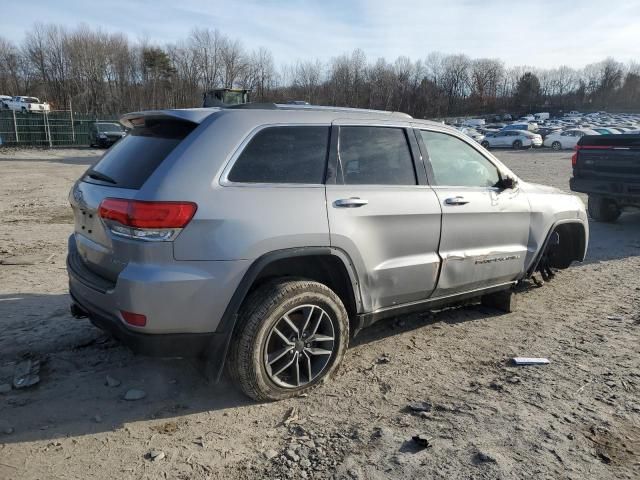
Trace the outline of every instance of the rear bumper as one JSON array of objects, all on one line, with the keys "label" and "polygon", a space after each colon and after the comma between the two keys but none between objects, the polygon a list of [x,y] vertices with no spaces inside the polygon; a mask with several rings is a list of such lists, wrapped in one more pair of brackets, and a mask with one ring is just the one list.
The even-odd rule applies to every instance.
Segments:
[{"label": "rear bumper", "polygon": [[120,319],[98,310],[93,306],[85,305],[71,294],[72,302],[71,311],[76,316],[86,316],[97,327],[109,333],[136,353],[156,357],[194,357],[206,354],[214,354],[224,349],[226,345],[227,334],[221,333],[185,334],[147,334],[133,331],[125,326]]},{"label": "rear bumper", "polygon": [[573,177],[570,180],[570,188],[572,191],[595,195],[603,196],[615,200],[622,205],[635,206],[640,206],[640,184],[634,183],[628,183],[612,180],[591,180]]},{"label": "rear bumper", "polygon": [[[80,259],[73,234],[69,239],[67,265],[69,280],[69,291],[73,301],[91,320],[95,325],[110,332],[137,351],[156,356],[187,356],[198,355],[206,345],[217,342],[218,335],[226,338],[225,333],[220,331],[219,325],[229,302],[245,270],[246,261],[208,262],[169,262],[165,264],[140,263],[130,262],[120,273],[115,283],[100,277],[88,269]],[[120,311],[135,312],[147,316],[147,324],[143,327],[131,326],[124,321]]]}]

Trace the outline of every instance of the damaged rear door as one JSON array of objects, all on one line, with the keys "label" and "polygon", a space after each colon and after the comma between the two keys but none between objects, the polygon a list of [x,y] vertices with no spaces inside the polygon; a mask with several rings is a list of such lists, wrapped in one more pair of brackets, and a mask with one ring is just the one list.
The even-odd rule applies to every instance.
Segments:
[{"label": "damaged rear door", "polygon": [[442,261],[441,271],[434,297],[440,297],[505,283],[518,279],[524,270],[529,235],[530,207],[526,194],[517,187],[506,189],[501,187],[502,174],[496,165],[475,146],[459,137],[442,131],[420,129],[418,135],[432,185],[442,208],[442,225],[439,251]]}]

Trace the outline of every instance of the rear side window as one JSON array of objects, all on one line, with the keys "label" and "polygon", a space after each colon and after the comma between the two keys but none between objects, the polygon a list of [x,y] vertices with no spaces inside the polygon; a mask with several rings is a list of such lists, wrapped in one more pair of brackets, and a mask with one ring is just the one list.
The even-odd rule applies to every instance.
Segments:
[{"label": "rear side window", "polygon": [[[135,127],[128,135],[114,145],[99,161],[93,168],[87,171],[83,180],[92,183],[108,184],[120,188],[139,189],[162,162],[173,150],[197,125],[191,122],[159,120],[147,120],[144,126]],[[98,175],[90,176],[92,171],[97,172],[110,181],[100,180]]]},{"label": "rear side window", "polygon": [[344,184],[393,185],[416,185],[416,180],[412,157],[404,130],[400,128],[348,126],[350,127],[340,127],[339,155]]},{"label": "rear side window", "polygon": [[328,148],[329,126],[283,126],[281,127],[269,127],[259,131],[250,141],[235,162],[228,176],[228,181],[240,183],[319,184],[323,184]]}]

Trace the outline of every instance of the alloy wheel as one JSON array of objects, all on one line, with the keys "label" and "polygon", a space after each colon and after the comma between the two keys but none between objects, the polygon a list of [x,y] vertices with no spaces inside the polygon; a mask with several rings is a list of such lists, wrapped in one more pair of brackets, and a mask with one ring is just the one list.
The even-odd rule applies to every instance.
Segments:
[{"label": "alloy wheel", "polygon": [[318,378],[326,368],[334,354],[334,348],[336,344],[334,322],[330,315],[318,305],[307,304],[293,308],[286,313],[274,324],[269,333],[265,344],[263,361],[266,372],[271,381],[284,388],[297,388],[305,386]]}]

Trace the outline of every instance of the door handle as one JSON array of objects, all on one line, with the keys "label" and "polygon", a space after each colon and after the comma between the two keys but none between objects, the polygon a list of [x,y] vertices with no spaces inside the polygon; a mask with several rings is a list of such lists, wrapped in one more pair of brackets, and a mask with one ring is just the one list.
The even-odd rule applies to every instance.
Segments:
[{"label": "door handle", "polygon": [[469,201],[465,200],[463,196],[457,196],[455,197],[448,198],[445,200],[445,204],[453,206],[457,206],[464,205],[469,203]]},{"label": "door handle", "polygon": [[334,202],[334,207],[349,208],[355,208],[363,206],[368,204],[368,200],[357,197],[350,197],[352,198],[339,199]]}]

